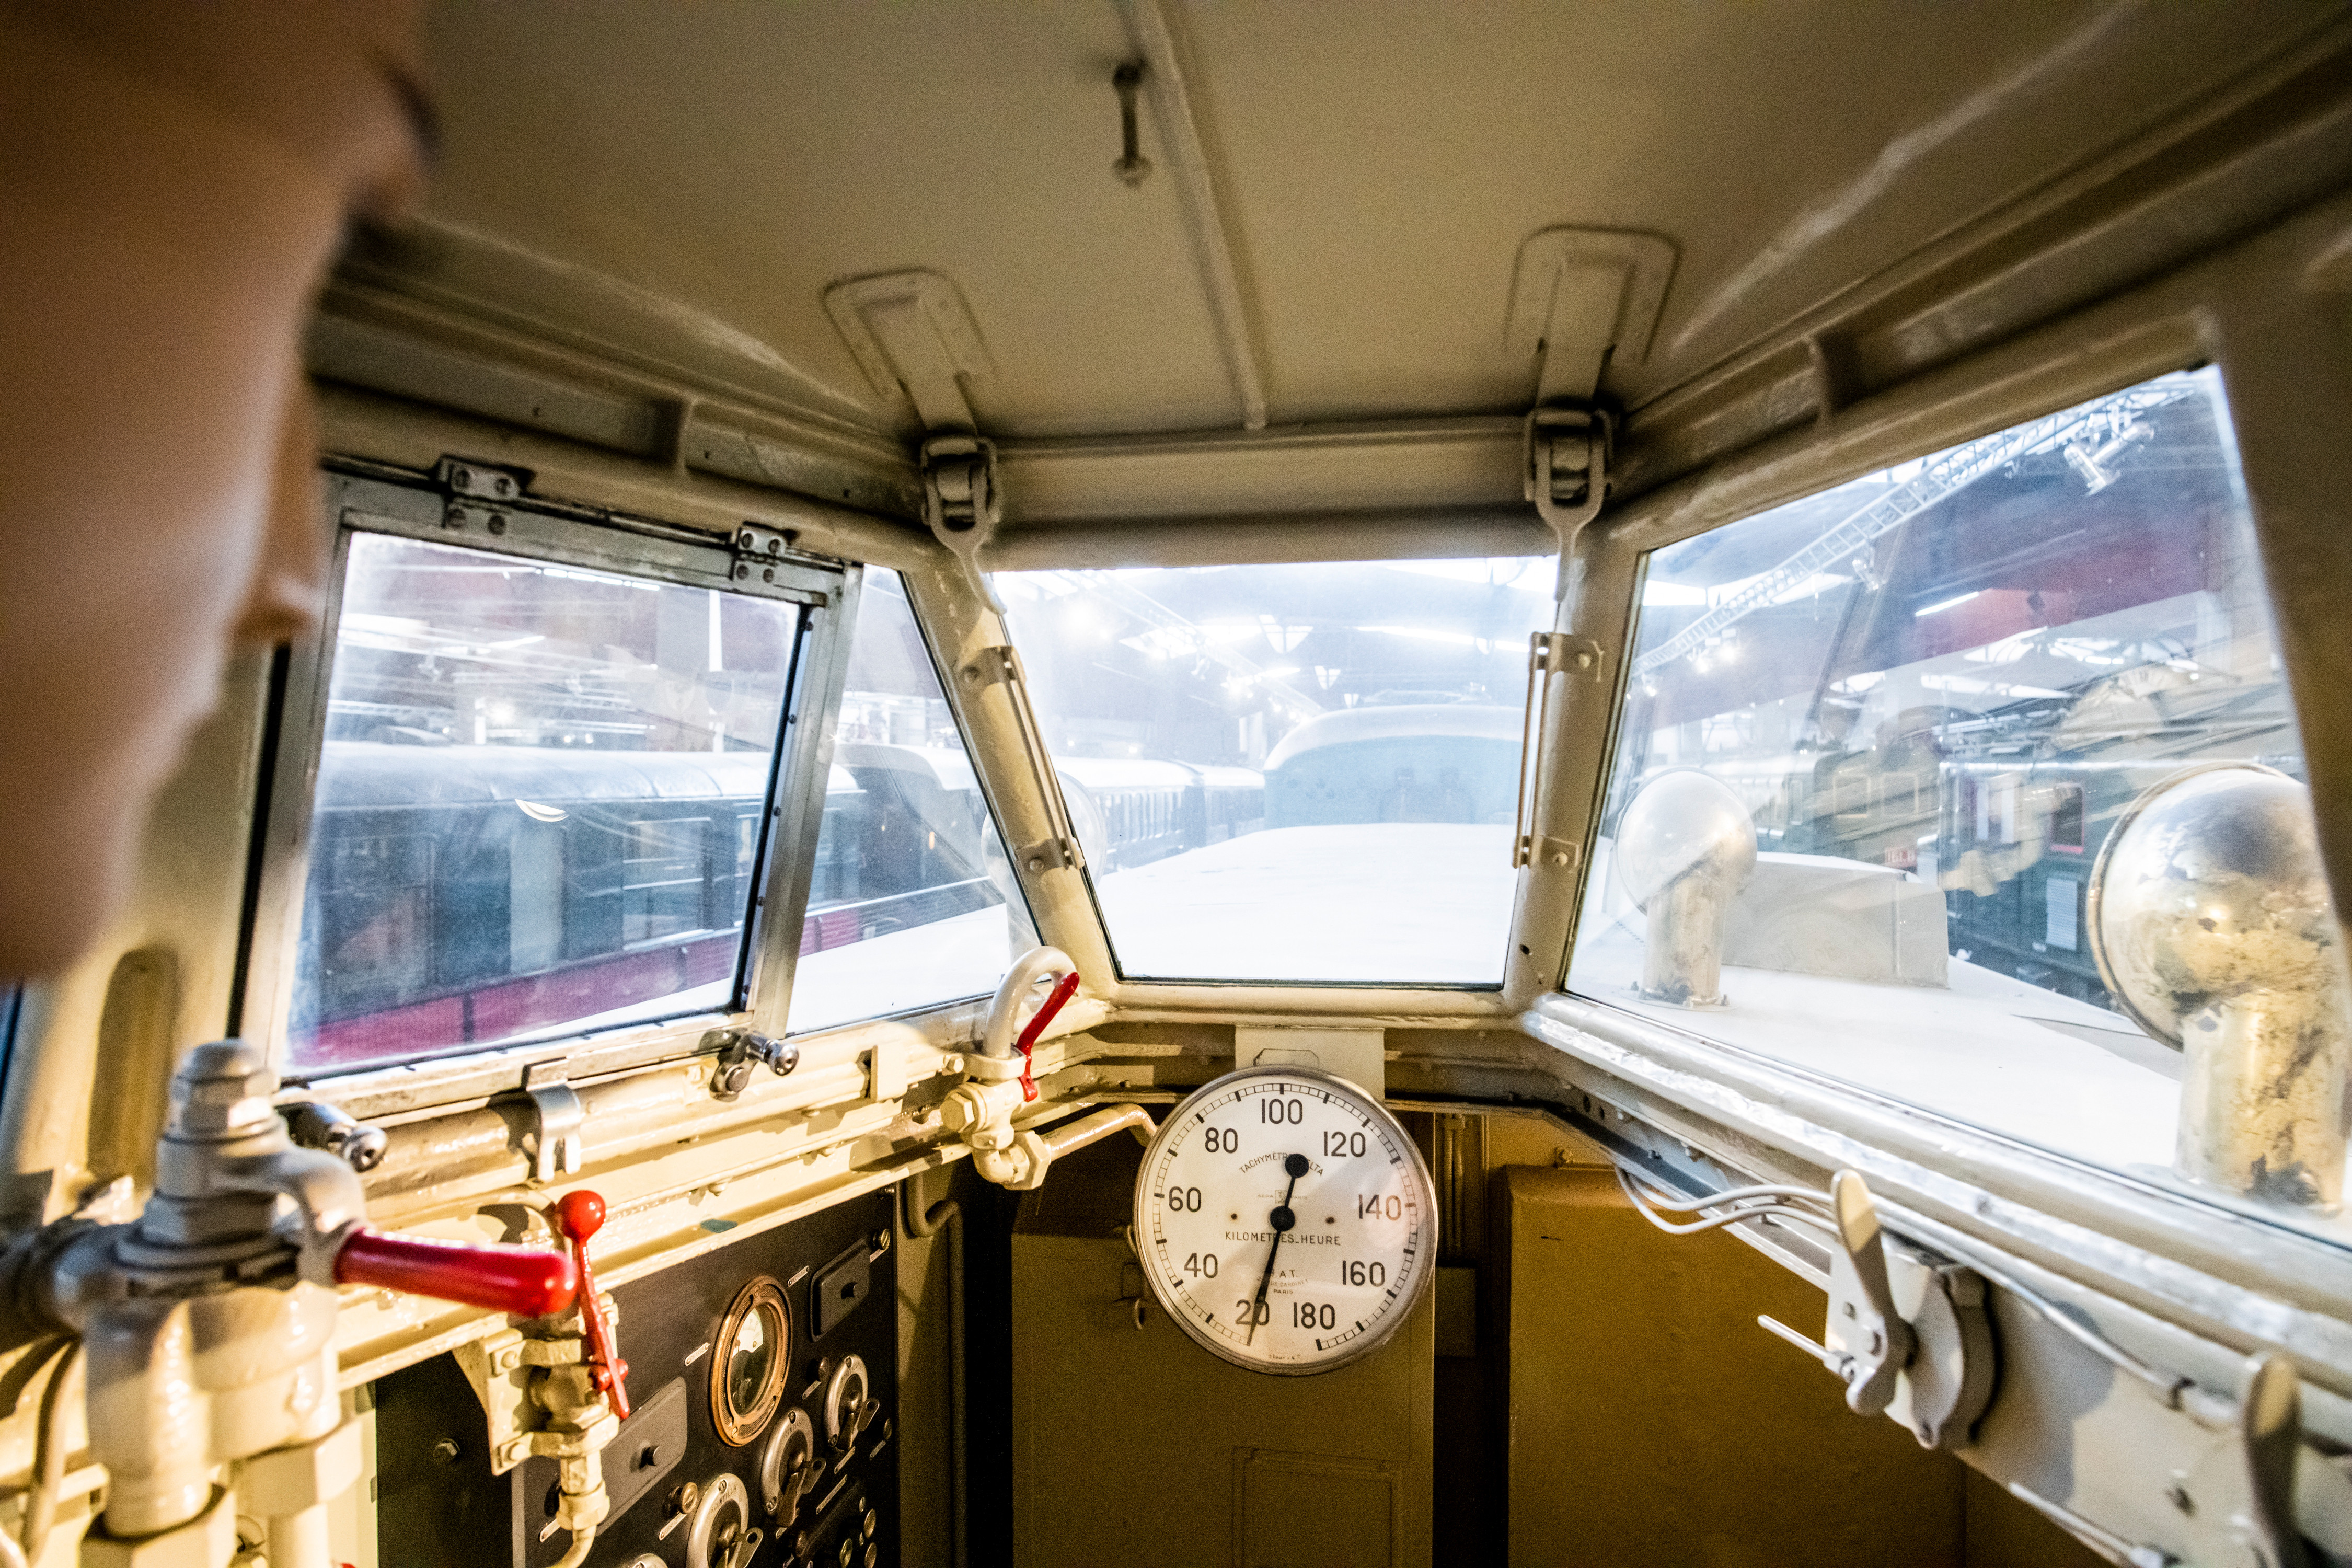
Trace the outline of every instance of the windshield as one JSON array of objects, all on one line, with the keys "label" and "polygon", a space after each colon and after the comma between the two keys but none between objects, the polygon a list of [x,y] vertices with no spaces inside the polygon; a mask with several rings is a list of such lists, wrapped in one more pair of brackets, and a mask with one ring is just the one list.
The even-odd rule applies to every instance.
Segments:
[{"label": "windshield", "polygon": [[1496,985],[1501,979],[1514,878],[1511,860],[1528,637],[1551,623],[1553,568],[1549,557],[998,574],[995,577],[1122,973],[1134,978]]}]

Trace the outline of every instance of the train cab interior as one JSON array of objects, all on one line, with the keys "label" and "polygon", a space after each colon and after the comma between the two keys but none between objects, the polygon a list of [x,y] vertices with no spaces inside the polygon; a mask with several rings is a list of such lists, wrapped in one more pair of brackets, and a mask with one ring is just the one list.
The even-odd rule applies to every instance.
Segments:
[{"label": "train cab interior", "polygon": [[291,1568],[2313,1568],[2352,1563],[2352,1012],[2338,913],[2352,877],[2352,9],[2317,0],[1336,4],[445,1],[418,23],[429,179],[351,231],[300,323],[330,562],[309,629],[237,651],[152,809],[127,894],[78,958],[1,991],[0,1565]]}]

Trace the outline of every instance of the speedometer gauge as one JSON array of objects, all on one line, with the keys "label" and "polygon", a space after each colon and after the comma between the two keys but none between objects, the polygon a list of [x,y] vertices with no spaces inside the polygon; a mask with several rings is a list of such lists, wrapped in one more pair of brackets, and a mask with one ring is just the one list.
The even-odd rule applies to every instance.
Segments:
[{"label": "speedometer gauge", "polygon": [[1377,1100],[1347,1081],[1319,1072],[1262,1066],[1235,1072],[1205,1085],[1166,1118],[1145,1155],[1135,1196],[1135,1233],[1143,1271],[1160,1305],[1199,1344],[1234,1364],[1272,1373],[1306,1374],[1332,1370],[1367,1354],[1397,1331],[1428,1289],[1435,1261],[1436,1218],[1431,1178],[1408,1134]]}]

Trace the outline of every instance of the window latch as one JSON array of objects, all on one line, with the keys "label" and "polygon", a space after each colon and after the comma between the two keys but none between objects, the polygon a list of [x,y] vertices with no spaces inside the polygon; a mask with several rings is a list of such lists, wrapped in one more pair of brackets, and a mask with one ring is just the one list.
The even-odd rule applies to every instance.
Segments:
[{"label": "window latch", "polygon": [[798,1065],[802,1052],[796,1044],[744,1028],[718,1032],[719,1053],[710,1081],[712,1095],[721,1102],[737,1100],[748,1086],[756,1067],[764,1065],[778,1077],[789,1075]]},{"label": "window latch", "polygon": [[1560,571],[1556,597],[1564,597],[1568,565],[1577,533],[1598,514],[1606,494],[1608,457],[1613,442],[1613,424],[1606,411],[1570,405],[1545,405],[1530,410],[1524,426],[1525,495],[1559,540]]},{"label": "window latch", "polygon": [[361,1174],[374,1169],[382,1161],[388,1148],[388,1136],[383,1128],[359,1121],[335,1105],[320,1100],[300,1100],[279,1107],[292,1142],[299,1147],[326,1152],[341,1158]]},{"label": "window latch", "polygon": [[935,537],[960,560],[976,593],[992,608],[999,608],[989,589],[979,555],[992,537],[1002,518],[1003,499],[999,482],[995,443],[977,435],[950,431],[930,437],[922,445],[919,458],[926,521]]}]

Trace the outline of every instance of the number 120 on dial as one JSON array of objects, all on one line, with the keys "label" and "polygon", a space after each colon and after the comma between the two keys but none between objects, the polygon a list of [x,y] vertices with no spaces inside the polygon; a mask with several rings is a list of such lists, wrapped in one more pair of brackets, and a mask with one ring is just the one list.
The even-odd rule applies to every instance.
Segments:
[{"label": "number 120 on dial", "polygon": [[1436,1223],[1431,1178],[1408,1134],[1378,1101],[1344,1079],[1298,1068],[1256,1068],[1237,1071],[1203,1087],[1166,1118],[1146,1153],[1137,1189],[1135,1229],[1144,1272],[1160,1306],[1196,1342],[1235,1364],[1273,1373],[1305,1374],[1332,1370],[1373,1351],[1401,1326],[1428,1289],[1435,1261]]}]

